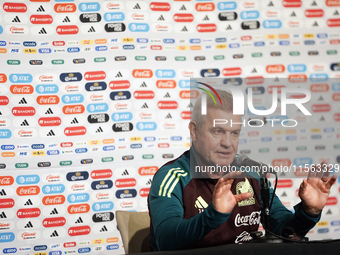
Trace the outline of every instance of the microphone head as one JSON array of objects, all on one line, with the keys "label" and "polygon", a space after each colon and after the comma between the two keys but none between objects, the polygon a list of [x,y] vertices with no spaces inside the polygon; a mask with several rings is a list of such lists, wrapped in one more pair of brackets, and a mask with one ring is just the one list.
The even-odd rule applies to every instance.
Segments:
[{"label": "microphone head", "polygon": [[244,161],[248,159],[249,159],[249,157],[245,155],[241,155],[237,157],[236,160],[237,167],[239,167],[239,168],[244,165]]}]

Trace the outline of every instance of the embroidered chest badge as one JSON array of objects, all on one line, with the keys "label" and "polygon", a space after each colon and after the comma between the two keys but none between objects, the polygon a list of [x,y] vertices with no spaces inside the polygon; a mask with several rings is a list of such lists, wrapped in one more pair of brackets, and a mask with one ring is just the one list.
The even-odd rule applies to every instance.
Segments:
[{"label": "embroidered chest badge", "polygon": [[242,206],[246,206],[255,204],[254,192],[252,187],[250,183],[246,177],[245,180],[245,181],[237,183],[236,188],[236,194],[246,193],[247,192],[251,193],[251,197],[248,199],[238,202],[238,206],[240,207]]}]

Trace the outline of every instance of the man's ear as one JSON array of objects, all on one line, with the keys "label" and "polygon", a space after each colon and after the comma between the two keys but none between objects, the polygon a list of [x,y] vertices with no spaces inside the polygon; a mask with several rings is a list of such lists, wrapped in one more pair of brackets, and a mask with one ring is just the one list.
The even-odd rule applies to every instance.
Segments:
[{"label": "man's ear", "polygon": [[197,138],[197,123],[194,121],[190,121],[189,126],[188,126],[190,131],[190,135],[193,142],[196,142]]}]

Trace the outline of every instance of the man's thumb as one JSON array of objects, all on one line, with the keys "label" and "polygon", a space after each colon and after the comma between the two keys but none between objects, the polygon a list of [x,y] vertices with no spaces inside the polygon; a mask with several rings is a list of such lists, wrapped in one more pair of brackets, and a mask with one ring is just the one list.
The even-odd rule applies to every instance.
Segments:
[{"label": "man's thumb", "polygon": [[236,195],[234,195],[236,202],[239,202],[247,199],[251,197],[251,193],[247,192],[248,193],[243,193]]}]

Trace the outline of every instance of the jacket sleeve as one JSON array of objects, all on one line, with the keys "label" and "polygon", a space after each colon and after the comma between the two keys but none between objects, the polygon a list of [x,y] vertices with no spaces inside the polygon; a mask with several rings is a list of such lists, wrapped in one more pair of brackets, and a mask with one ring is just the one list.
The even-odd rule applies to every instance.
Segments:
[{"label": "jacket sleeve", "polygon": [[270,211],[272,231],[277,234],[282,235],[283,228],[290,228],[294,229],[295,233],[301,236],[305,236],[309,230],[313,228],[320,219],[321,217],[321,212],[319,215],[313,216],[305,213],[302,206],[301,202],[294,206],[295,213],[293,213],[286,208],[275,194],[273,194],[273,190],[274,189],[270,188],[270,199],[274,195],[273,205]]},{"label": "jacket sleeve", "polygon": [[183,219],[184,213],[182,197],[184,188],[189,178],[188,173],[180,169],[169,169],[169,171],[163,171],[156,174],[151,187],[149,197],[149,206],[152,225],[153,236],[158,250],[170,250],[181,249],[200,240],[207,234],[214,229],[218,227],[228,219],[231,214],[219,213],[211,204],[201,213],[189,219]]}]

